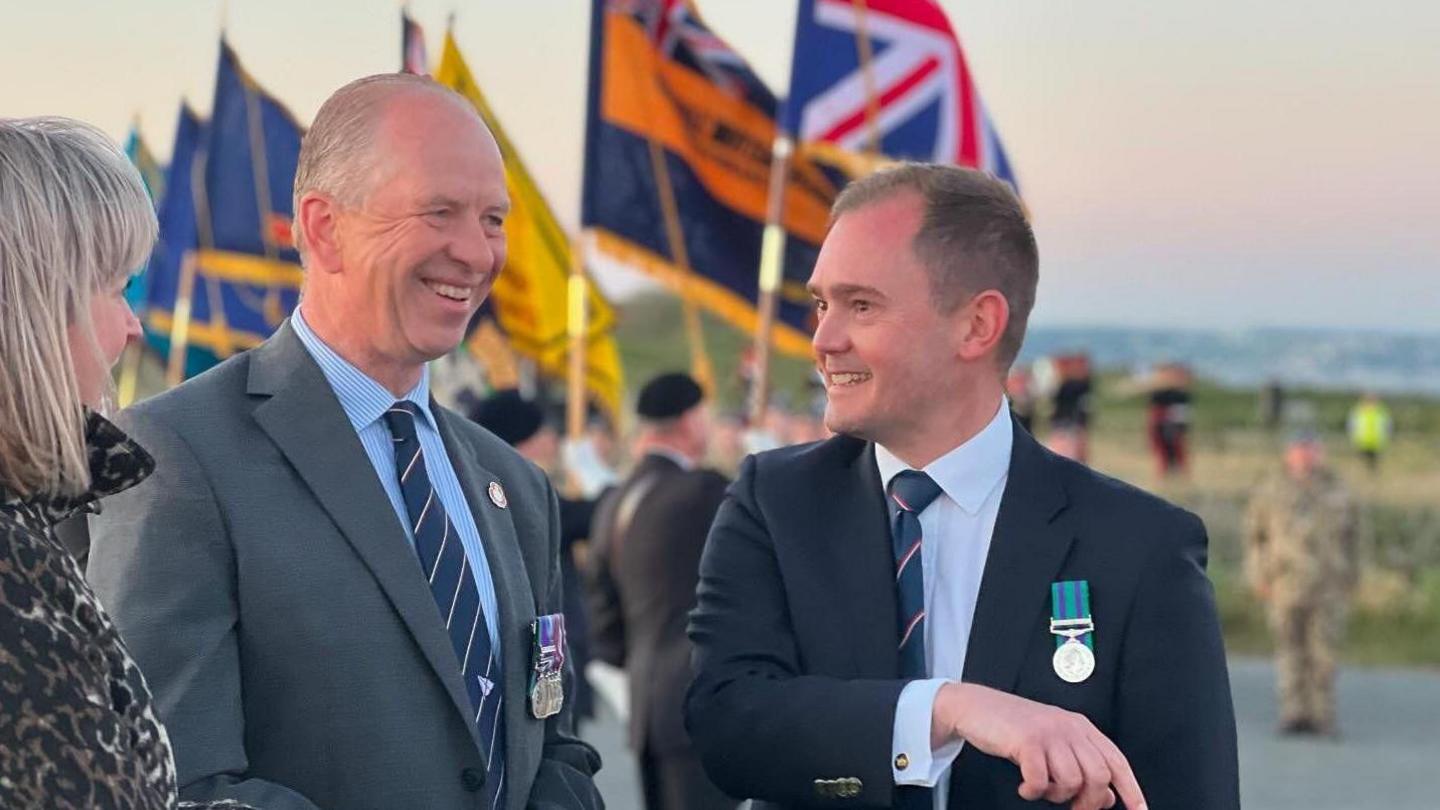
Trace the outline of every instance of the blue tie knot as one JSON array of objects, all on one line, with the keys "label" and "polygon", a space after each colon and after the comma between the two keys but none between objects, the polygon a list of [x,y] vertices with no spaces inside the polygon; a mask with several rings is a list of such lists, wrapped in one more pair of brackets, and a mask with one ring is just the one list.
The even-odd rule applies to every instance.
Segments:
[{"label": "blue tie knot", "polygon": [[917,515],[930,505],[941,492],[940,486],[926,473],[913,470],[906,470],[896,475],[891,481],[888,489],[890,498],[895,507],[902,511]]},{"label": "blue tie knot", "polygon": [[417,440],[415,421],[419,414],[419,406],[409,401],[398,401],[388,409],[383,416],[396,442],[405,443],[411,443]]}]

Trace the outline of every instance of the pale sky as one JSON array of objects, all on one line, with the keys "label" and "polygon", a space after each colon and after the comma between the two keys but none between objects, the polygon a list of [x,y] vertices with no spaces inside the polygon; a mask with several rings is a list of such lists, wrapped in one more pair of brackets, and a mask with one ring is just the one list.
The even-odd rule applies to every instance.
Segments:
[{"label": "pale sky", "polygon": [[[1041,286],[1034,324],[1209,327],[1320,326],[1431,332],[1440,325],[1440,5],[1426,0],[1242,2],[1238,0],[944,0],[1033,210],[1042,259]],[[193,0],[0,0],[0,116],[59,114],[89,120],[121,138],[136,113],[155,151],[166,157],[180,97],[209,113],[222,3]],[[436,58],[447,14],[454,11],[461,49],[558,214],[570,226],[578,221],[589,4],[586,0],[489,0],[458,3],[417,0],[410,5]],[[400,5],[392,0],[234,0],[228,4],[228,35],[248,70],[307,124],[329,91],[360,75],[397,69]],[[696,0],[702,13],[781,95],[788,85],[795,7],[785,0]],[[634,287],[621,276],[606,276],[611,288]]]}]

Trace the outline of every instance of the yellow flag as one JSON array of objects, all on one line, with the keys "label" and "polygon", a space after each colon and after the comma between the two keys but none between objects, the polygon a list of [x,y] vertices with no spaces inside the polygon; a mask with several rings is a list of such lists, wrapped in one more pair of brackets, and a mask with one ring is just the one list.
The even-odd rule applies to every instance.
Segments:
[{"label": "yellow flag", "polygon": [[[567,370],[567,291],[572,245],[476,83],[451,34],[447,32],[439,65],[433,78],[471,101],[495,136],[503,156],[512,208],[506,224],[508,260],[490,295],[500,324],[517,352],[533,360],[544,375],[564,380]],[[618,350],[612,332],[616,314],[591,279],[587,278],[586,383],[589,394],[615,419],[620,413],[623,379]]]}]

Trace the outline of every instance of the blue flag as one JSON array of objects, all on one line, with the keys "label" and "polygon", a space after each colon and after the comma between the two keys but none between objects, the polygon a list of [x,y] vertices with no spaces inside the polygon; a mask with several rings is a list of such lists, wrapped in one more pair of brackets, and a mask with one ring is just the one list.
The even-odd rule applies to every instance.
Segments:
[{"label": "blue flag", "polygon": [[[208,134],[208,125],[187,105],[182,103],[178,117],[171,160],[165,176],[165,192],[158,207],[159,237],[144,274],[146,298],[143,306],[138,308],[145,327],[146,340],[162,357],[168,357],[174,310],[186,256],[193,256],[198,247],[194,177],[201,148]],[[214,352],[191,341],[186,360],[186,377],[199,373],[217,362]]]},{"label": "blue flag", "polygon": [[[125,154],[138,171],[148,194],[157,207],[157,215],[159,202],[164,197],[165,179],[165,168],[159,164],[142,135],[137,121],[129,131],[124,147]],[[148,294],[146,273],[142,267],[140,272],[133,278],[126,290],[125,296],[132,309],[137,312],[143,311]]]},{"label": "blue flag", "polygon": [[[187,124],[184,110],[161,217],[161,244],[156,249],[146,320],[149,328],[170,338],[178,303],[189,300],[190,314],[187,339],[186,377],[234,353],[260,344],[297,306],[301,273],[291,235],[293,183],[303,131],[292,115],[245,72],[232,49],[222,40],[212,117],[208,125]],[[184,159],[182,135],[189,126],[196,130],[189,160]]]}]

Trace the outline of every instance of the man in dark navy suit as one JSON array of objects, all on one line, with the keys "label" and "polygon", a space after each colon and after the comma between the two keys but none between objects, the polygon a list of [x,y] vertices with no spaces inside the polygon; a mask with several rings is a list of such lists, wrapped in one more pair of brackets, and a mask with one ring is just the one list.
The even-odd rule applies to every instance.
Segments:
[{"label": "man in dark navy suit", "polygon": [[1039,275],[1036,241],[1010,188],[982,174],[953,167],[910,164],[860,180],[841,195],[810,283],[820,317],[813,344],[827,384],[829,440],[748,458],[711,528],[690,628],[697,673],[686,700],[687,724],[710,775],[729,794],[756,798],[757,808],[888,807],[910,810],[983,810],[1045,806],[1226,810],[1239,807],[1234,716],[1213,592],[1205,574],[1207,534],[1196,516],[1049,452],[1011,421],[1002,382],[1022,342]]}]

